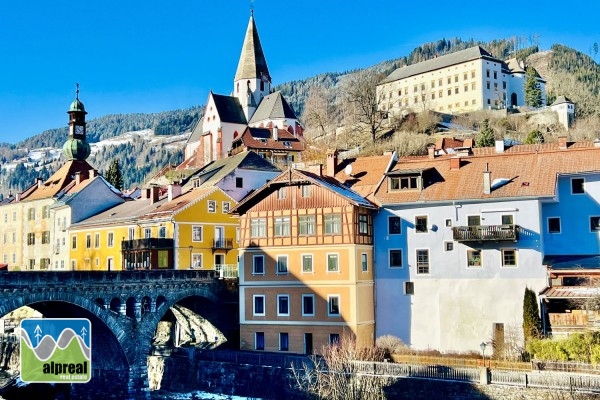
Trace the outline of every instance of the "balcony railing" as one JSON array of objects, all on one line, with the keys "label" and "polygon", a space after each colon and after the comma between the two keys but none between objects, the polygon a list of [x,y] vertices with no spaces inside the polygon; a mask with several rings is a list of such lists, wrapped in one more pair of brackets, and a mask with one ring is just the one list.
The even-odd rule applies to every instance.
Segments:
[{"label": "balcony railing", "polygon": [[212,245],[213,250],[220,249],[229,250],[233,248],[233,239],[214,239],[213,242],[213,247]]},{"label": "balcony railing", "polygon": [[520,227],[517,225],[489,225],[467,226],[463,226],[453,227],[453,239],[460,242],[477,241],[516,241],[519,239]]},{"label": "balcony railing", "polygon": [[233,278],[238,278],[238,265],[219,264],[215,266],[215,270],[216,274],[215,275],[220,278],[230,279]]},{"label": "balcony railing", "polygon": [[121,242],[122,251],[133,250],[140,250],[163,249],[172,249],[174,244],[173,239],[161,238],[145,238],[143,239],[125,240]]}]

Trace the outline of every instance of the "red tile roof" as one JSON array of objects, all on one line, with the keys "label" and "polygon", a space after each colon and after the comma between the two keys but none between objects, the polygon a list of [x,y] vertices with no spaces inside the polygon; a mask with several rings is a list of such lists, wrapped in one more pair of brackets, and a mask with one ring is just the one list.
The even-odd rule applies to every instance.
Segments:
[{"label": "red tile roof", "polygon": [[[391,163],[394,155],[390,154],[388,155],[351,158],[342,160],[336,169],[335,178],[340,182],[371,201],[376,203],[377,201],[374,195],[383,177]],[[347,175],[345,172],[348,165],[351,165],[351,174]]]},{"label": "red tile roof", "polygon": [[[265,149],[284,152],[292,151],[296,151],[296,152],[304,150],[304,143],[298,138],[284,129],[278,129],[278,136],[277,140],[273,139],[272,129],[264,128],[255,128],[247,127],[241,136],[233,141],[232,147],[236,147],[233,144],[240,141],[245,148],[251,150],[265,150]],[[288,142],[289,146],[283,143]]]},{"label": "red tile roof", "polygon": [[[600,149],[589,144],[573,144],[566,150],[560,150],[557,144],[540,145],[535,152],[536,147],[514,146],[503,153],[497,154],[494,148],[474,149],[474,156],[462,157],[460,169],[450,169],[452,156],[441,156],[431,160],[427,156],[404,158],[400,159],[393,168],[397,173],[423,171],[424,189],[399,190],[388,192],[388,179],[385,179],[375,196],[382,203],[399,203],[479,199],[538,197],[555,195],[557,176],[561,174],[600,171]],[[483,185],[483,172],[488,168],[491,173],[491,181],[501,178],[508,179],[507,183],[492,190],[490,194],[484,194]]]}]

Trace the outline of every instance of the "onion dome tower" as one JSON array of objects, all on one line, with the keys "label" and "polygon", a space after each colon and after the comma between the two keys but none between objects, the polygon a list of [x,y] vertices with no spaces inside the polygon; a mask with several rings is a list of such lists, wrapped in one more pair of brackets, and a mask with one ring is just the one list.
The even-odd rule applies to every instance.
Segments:
[{"label": "onion dome tower", "polygon": [[63,146],[63,153],[67,160],[78,160],[83,161],[87,159],[91,151],[90,146],[86,140],[86,125],[85,116],[87,113],[82,102],[78,99],[79,91],[79,83],[76,86],[76,99],[71,104],[68,112],[69,116],[69,135],[68,139]]}]

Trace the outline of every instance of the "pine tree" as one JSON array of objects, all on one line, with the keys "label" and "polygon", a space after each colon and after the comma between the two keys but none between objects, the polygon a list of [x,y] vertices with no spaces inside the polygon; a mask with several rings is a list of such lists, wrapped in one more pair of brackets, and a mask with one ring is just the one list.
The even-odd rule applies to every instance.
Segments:
[{"label": "pine tree", "polygon": [[484,119],[481,129],[480,133],[477,138],[476,143],[476,147],[489,147],[495,145],[495,137],[493,129],[489,125],[488,119]]},{"label": "pine tree", "polygon": [[531,67],[527,67],[526,71],[526,75],[524,88],[525,94],[525,101],[526,105],[534,107],[540,107],[542,104],[542,94],[538,80],[536,71]]},{"label": "pine tree", "polygon": [[114,159],[111,163],[107,171],[105,176],[106,180],[119,190],[122,190],[123,186],[123,177],[121,171],[120,164],[118,159]]},{"label": "pine tree", "polygon": [[539,312],[539,307],[537,301],[535,292],[527,287],[525,289],[523,304],[523,327],[524,337],[526,341],[533,338],[539,338],[542,333],[542,324]]},{"label": "pine tree", "polygon": [[543,135],[539,130],[535,129],[530,132],[527,136],[524,142],[526,144],[537,144],[544,143],[544,139]]}]

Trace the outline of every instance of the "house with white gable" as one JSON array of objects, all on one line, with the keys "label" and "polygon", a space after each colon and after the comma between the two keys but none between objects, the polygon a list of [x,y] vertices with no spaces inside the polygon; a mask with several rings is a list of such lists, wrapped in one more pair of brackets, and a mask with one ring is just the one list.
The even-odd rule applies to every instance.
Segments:
[{"label": "house with white gable", "polygon": [[[268,128],[271,132],[275,128],[286,131],[296,138],[302,135],[302,128],[295,113],[280,92],[273,92],[272,81],[255,24],[253,12],[251,13],[237,69],[235,74],[232,95],[221,95],[210,92],[203,119],[195,126],[185,148],[185,160],[177,169],[199,168],[211,162],[227,156],[231,153],[233,141],[241,136],[247,127]],[[271,134],[271,138],[275,143],[279,140]],[[295,156],[295,161],[299,161]]]},{"label": "house with white gable", "polygon": [[[375,240],[376,318],[376,336],[395,335],[415,349],[436,349],[442,351],[478,351],[481,342],[503,343],[510,335],[522,334],[523,297],[526,286],[538,293],[547,286],[547,272],[543,255],[553,247],[546,231],[548,222],[543,216],[554,217],[558,211],[545,209],[563,195],[558,190],[563,174],[579,174],[600,169],[600,148],[562,149],[555,143],[536,145],[520,145],[505,149],[503,141],[498,141],[495,148],[476,148],[453,155],[437,156],[432,146],[428,156],[400,158],[387,174],[375,196],[382,207],[374,219],[374,228],[378,235]],[[577,211],[577,220],[585,220],[590,227],[599,208],[597,202],[595,215],[590,205]],[[590,240],[585,251],[598,252],[597,236],[587,230]]]}]

